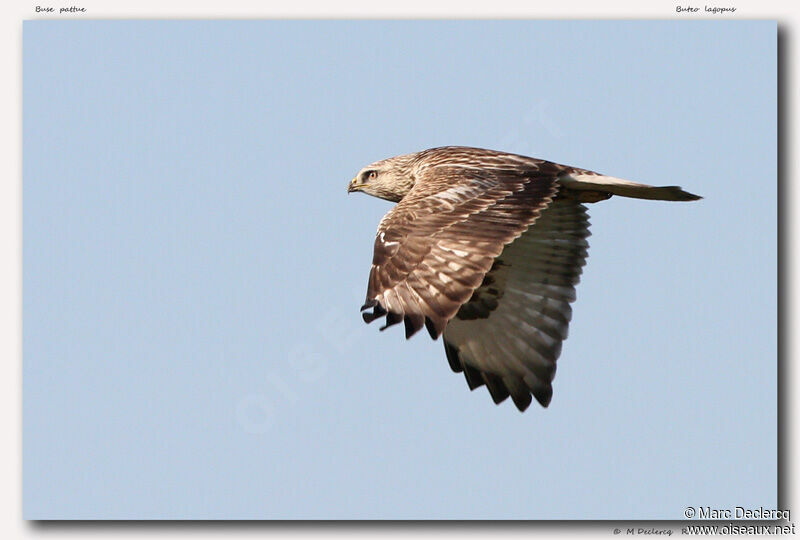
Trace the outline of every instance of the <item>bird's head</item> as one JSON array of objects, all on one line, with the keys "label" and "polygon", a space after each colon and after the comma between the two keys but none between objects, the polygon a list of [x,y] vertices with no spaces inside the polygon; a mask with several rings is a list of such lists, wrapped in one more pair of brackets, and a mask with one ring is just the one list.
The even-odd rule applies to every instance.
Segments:
[{"label": "bird's head", "polygon": [[348,193],[358,191],[393,202],[398,202],[408,193],[415,183],[413,172],[413,165],[416,154],[407,154],[375,162],[363,168],[350,182],[348,186]]}]

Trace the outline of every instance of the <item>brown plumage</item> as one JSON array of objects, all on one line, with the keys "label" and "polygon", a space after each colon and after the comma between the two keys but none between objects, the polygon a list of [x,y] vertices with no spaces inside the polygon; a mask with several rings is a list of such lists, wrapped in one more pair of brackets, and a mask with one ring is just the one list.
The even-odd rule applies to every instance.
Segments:
[{"label": "brown plumage", "polygon": [[526,410],[533,396],[545,408],[552,397],[552,380],[571,316],[570,303],[575,300],[575,288],[587,256],[589,221],[584,202],[596,202],[616,195],[648,199],[689,201],[700,198],[674,186],[652,187],[530,157],[475,148],[441,147],[379,161],[362,169],[349,185],[348,192],[360,191],[398,203],[380,222],[376,236],[366,302],[362,309],[366,323],[384,316],[387,322],[380,330],[403,321],[407,339],[424,327],[434,340],[444,333],[445,354],[453,371],[463,372],[471,390],[485,384],[496,404],[510,396],[519,410]]}]

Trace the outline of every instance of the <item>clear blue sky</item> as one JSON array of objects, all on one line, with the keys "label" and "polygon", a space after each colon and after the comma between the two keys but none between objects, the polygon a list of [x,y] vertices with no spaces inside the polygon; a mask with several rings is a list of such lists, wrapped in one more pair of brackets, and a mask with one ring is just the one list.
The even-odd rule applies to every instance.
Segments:
[{"label": "clear blue sky", "polygon": [[[777,503],[776,376],[776,24],[769,22],[489,22],[35,21],[24,24],[24,513],[26,518],[353,518],[682,519],[685,506],[774,508]],[[420,334],[406,342],[399,326],[383,332],[362,322],[357,309],[363,304],[375,227],[391,204],[361,195],[346,196],[346,183],[362,166],[385,157],[453,143],[522,153],[651,184],[682,186],[706,199],[686,204],[614,199],[591,206],[593,236],[570,331],[559,364],[551,407],[518,413],[510,401],[496,408],[483,388],[470,393],[462,376],[450,372],[441,343]]]}]

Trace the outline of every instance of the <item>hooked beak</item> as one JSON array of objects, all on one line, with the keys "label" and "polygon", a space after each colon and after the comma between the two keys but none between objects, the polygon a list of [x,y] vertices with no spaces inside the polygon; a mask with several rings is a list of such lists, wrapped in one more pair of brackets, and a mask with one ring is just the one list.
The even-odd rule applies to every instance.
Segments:
[{"label": "hooked beak", "polygon": [[350,182],[348,186],[347,191],[349,193],[356,191],[359,191],[361,188],[361,186],[357,184],[357,178],[353,178]]}]

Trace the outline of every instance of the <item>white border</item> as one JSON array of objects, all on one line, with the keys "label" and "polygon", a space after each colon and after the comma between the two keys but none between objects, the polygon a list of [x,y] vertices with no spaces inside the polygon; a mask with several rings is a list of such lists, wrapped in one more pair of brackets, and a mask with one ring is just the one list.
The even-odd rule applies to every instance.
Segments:
[{"label": "white border", "polygon": [[[21,237],[22,157],[22,21],[27,19],[182,18],[192,19],[301,18],[524,18],[681,19],[777,19],[784,37],[783,48],[783,139],[780,149],[785,154],[783,194],[790,197],[782,223],[788,241],[781,256],[787,279],[781,295],[791,294],[784,334],[787,347],[781,375],[791,379],[783,382],[788,389],[797,389],[798,370],[790,366],[797,357],[792,313],[797,303],[797,290],[793,285],[798,239],[794,216],[800,190],[791,188],[798,159],[793,135],[798,117],[790,96],[797,94],[796,45],[795,31],[800,21],[800,11],[795,2],[709,2],[573,1],[543,2],[458,0],[454,1],[414,0],[393,4],[376,4],[375,0],[341,0],[331,4],[319,1],[265,2],[228,0],[224,2],[194,1],[90,2],[70,1],[48,2],[29,1],[3,4],[0,35],[6,43],[2,54],[3,80],[1,157],[7,168],[0,186],[0,323],[0,350],[5,372],[1,380],[3,440],[0,449],[2,479],[0,533],[1,538],[29,538],[44,535],[51,538],[73,538],[121,536],[154,539],[164,537],[293,536],[370,536],[429,537],[498,536],[526,538],[540,534],[612,537],[613,523],[575,524],[554,523],[507,525],[444,524],[348,525],[232,524],[217,523],[185,524],[110,524],[84,525],[27,523],[22,520],[21,429],[22,405],[21,386],[22,248]],[[796,447],[797,400],[789,390],[784,419],[793,420],[782,448],[788,462]],[[74,5],[88,10],[80,14],[36,14],[35,5],[57,7]],[[800,508],[791,508],[791,501],[797,501],[796,466],[791,468],[786,500],[780,502],[800,515]],[[714,16],[701,11],[703,5],[736,6],[736,13]],[[674,10],[678,4],[701,6],[700,14],[680,14]],[[672,527],[680,535],[680,521]]]}]

